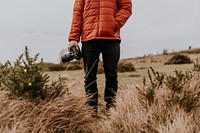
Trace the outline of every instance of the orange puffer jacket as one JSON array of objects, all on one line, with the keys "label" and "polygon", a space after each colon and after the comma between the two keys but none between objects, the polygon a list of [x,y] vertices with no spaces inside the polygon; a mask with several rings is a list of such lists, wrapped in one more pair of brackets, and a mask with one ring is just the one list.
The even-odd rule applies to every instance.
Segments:
[{"label": "orange puffer jacket", "polygon": [[68,39],[69,41],[73,40],[80,41],[80,36],[82,42],[88,41],[94,39],[105,39],[116,40],[120,40],[120,29],[125,23],[131,15],[132,13],[132,4],[131,0],[75,0],[73,15],[73,17],[70,34]]}]

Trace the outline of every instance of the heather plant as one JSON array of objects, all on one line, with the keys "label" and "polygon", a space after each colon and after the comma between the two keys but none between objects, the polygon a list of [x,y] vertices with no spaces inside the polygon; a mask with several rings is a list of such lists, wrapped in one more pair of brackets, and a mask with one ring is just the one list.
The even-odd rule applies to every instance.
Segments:
[{"label": "heather plant", "polygon": [[9,61],[2,65],[1,64],[0,75],[0,84],[2,89],[7,90],[14,96],[19,97],[23,97],[32,100],[39,98],[40,99],[46,99],[48,96],[48,100],[51,96],[53,96],[52,98],[60,94],[61,94],[61,90],[64,88],[64,84],[58,80],[59,81],[55,81],[51,84],[47,83],[49,82],[49,77],[48,75],[43,73],[43,61],[37,62],[37,61],[39,54],[37,54],[33,57],[34,58],[30,57],[29,52],[27,47],[25,47],[25,53],[20,55],[19,57],[12,65]]}]

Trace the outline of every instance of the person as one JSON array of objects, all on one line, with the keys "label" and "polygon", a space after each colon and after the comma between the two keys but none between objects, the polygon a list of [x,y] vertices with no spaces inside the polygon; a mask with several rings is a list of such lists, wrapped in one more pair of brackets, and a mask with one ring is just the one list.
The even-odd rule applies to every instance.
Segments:
[{"label": "person", "polygon": [[106,109],[108,110],[115,105],[115,100],[118,87],[117,70],[117,66],[120,56],[120,45],[121,41],[120,34],[120,30],[124,25],[132,14],[132,0],[75,0],[73,12],[73,17],[70,31],[68,41],[69,41],[68,50],[73,46],[77,46],[81,39],[82,45],[81,49],[83,57],[84,70],[85,74],[85,89],[87,96],[89,96],[87,103],[91,106],[97,111],[98,107],[98,100],[97,77],[97,72],[100,53],[102,54],[103,64],[106,79],[105,84],[105,88],[104,99],[106,103]]}]

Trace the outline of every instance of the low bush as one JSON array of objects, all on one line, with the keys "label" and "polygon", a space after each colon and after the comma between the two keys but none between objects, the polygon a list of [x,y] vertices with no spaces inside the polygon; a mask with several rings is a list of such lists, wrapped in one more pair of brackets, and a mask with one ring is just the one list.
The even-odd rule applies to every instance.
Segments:
[{"label": "low bush", "polygon": [[118,67],[118,71],[121,72],[131,72],[136,71],[136,70],[133,64],[131,63],[123,62],[119,62]]},{"label": "low bush", "polygon": [[[128,63],[124,61],[120,61],[118,64],[118,70],[116,71],[121,72],[131,72],[136,71],[136,70],[133,64],[132,63]],[[103,74],[104,72],[103,63],[101,60],[98,65],[98,74]]]},{"label": "low bush", "polygon": [[62,64],[55,64],[45,63],[46,68],[48,69],[46,70],[53,71],[57,71],[72,70],[78,70],[83,69],[83,65],[82,61],[72,61],[74,62],[69,62]]},{"label": "low bush", "polygon": [[193,62],[191,60],[188,56],[180,54],[175,54],[174,56],[165,63],[164,62],[165,65],[172,64],[189,64]]},{"label": "low bush", "polygon": [[49,71],[49,67],[51,67],[51,66],[56,64],[52,63],[49,63],[45,62],[44,61],[43,66],[44,71]]},{"label": "low bush", "polygon": [[50,71],[62,71],[66,70],[66,66],[64,66],[61,64],[55,64],[48,67],[49,72]]},{"label": "low bush", "polygon": [[76,61],[65,63],[64,66],[66,66],[66,70],[78,70],[83,69],[83,62],[81,59],[80,61]]}]

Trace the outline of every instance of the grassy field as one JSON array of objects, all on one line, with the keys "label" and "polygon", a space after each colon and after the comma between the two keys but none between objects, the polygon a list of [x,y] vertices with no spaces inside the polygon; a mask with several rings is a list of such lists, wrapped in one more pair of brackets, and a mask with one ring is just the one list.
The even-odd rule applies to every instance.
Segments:
[{"label": "grassy field", "polygon": [[[69,71],[60,71],[54,72],[46,71],[44,72],[50,76],[50,81],[56,80],[60,77],[59,83],[62,79],[65,83],[60,94],[56,98],[50,97],[56,95],[48,95],[47,99],[37,99],[28,100],[29,93],[24,93],[27,95],[20,97],[13,96],[11,92],[5,89],[6,86],[0,86],[0,132],[5,133],[25,133],[29,132],[48,133],[113,133],[193,133],[199,133],[200,129],[200,125],[199,121],[200,117],[200,65],[198,65],[198,70],[193,71],[193,64],[177,65],[163,65],[167,60],[172,57],[172,53],[165,55],[160,55],[152,56],[152,55],[141,57],[122,60],[123,61],[133,63],[136,69],[136,72],[129,72],[119,73],[119,89],[116,100],[116,107],[109,110],[109,112],[105,112],[105,104],[103,100],[104,87],[105,78],[104,74],[97,74],[97,80],[99,91],[99,111],[97,115],[86,103],[87,99],[84,90],[84,74],[83,70]],[[143,87],[143,80],[144,76],[148,80],[148,71],[151,67],[157,72],[167,74],[162,81],[160,79],[154,78],[152,83],[147,84]],[[17,70],[18,74],[22,76],[29,73],[30,71],[22,67],[16,67],[12,70]],[[200,54],[188,54],[193,61],[200,57]],[[174,70],[180,70],[184,73],[174,75]],[[2,81],[11,81],[10,78],[3,80],[5,75],[0,74]],[[15,80],[13,80],[12,85],[7,87],[13,87],[15,84],[19,86]],[[36,71],[28,76],[29,78],[34,77]],[[26,90],[28,91],[32,88],[25,87],[22,91]],[[27,66],[35,70],[32,64]],[[10,68],[7,68],[8,72],[12,75]],[[54,87],[55,92],[60,89]],[[189,71],[186,75],[183,71]],[[20,84],[28,84],[20,81]],[[47,93],[49,90],[45,94],[57,94],[55,93]],[[47,82],[47,86],[51,83]],[[32,84],[27,85],[32,86]]]},{"label": "grassy field", "polygon": [[[181,71],[191,70],[192,72],[193,64],[175,65],[163,65],[163,62],[159,62],[155,63],[156,62],[151,63],[145,62],[146,63],[140,62],[142,63],[135,63],[136,72],[122,72],[124,73],[119,72],[118,74],[119,86],[124,86],[126,85],[134,87],[135,86],[142,86],[143,84],[143,79],[144,77],[148,79],[148,75],[147,71],[150,67],[150,66],[154,68],[156,71],[161,72],[167,74],[173,74],[174,70],[183,70]],[[79,82],[80,83],[84,81],[84,71],[82,70],[77,70],[73,71],[63,71],[51,72],[47,72],[47,73],[51,78],[51,80],[54,80],[59,78],[60,75],[62,77],[60,78],[66,79],[66,84],[71,84]],[[98,74],[97,77],[98,88],[103,89],[105,80],[105,75],[103,74]]]},{"label": "grassy field", "polygon": [[[134,87],[135,86],[141,86],[143,83],[143,79],[144,77],[148,79],[148,75],[147,71],[151,66],[156,71],[161,72],[167,74],[171,74],[176,70],[180,70],[184,71],[188,70],[192,70],[193,66],[193,64],[175,65],[164,65],[165,62],[169,59],[175,54],[177,53],[181,53],[186,55],[190,57],[192,61],[196,62],[197,58],[198,59],[200,60],[200,48],[194,48],[194,49],[178,51],[179,52],[174,52],[166,54],[155,55],[151,55],[140,57],[125,59],[121,59],[121,61],[129,62],[133,64],[134,64],[135,68],[136,68],[136,72],[130,72],[118,73],[119,79],[118,77],[119,82],[119,86],[124,86],[126,85]],[[60,76],[66,79],[66,84],[72,84],[78,82],[83,83],[84,77],[84,71],[82,70],[69,71],[65,70],[67,71],[55,72],[47,72],[51,78],[52,80],[56,79]],[[104,74],[98,74],[97,79],[98,86],[101,91],[104,87],[105,78]]]},{"label": "grassy field", "polygon": [[[170,55],[158,55],[154,56],[146,57],[127,59],[123,60],[124,61],[133,63],[137,71],[133,72],[125,72],[121,73],[121,72],[118,73],[119,89],[128,87],[133,88],[137,86],[141,88],[142,86],[143,88],[143,79],[146,78],[147,83],[149,80],[147,71],[152,67],[155,71],[169,75],[174,73],[175,69],[176,70],[188,71],[186,70],[192,71],[193,67],[193,64],[173,65],[164,65],[164,63],[172,56]],[[65,70],[67,71],[47,72],[47,74],[51,77],[51,81],[59,78],[59,76],[65,81],[68,88],[74,88],[74,86],[77,86],[84,90],[84,71],[82,70],[69,71]],[[97,82],[99,94],[99,104],[100,110],[104,110],[104,99],[103,101],[105,82],[105,75],[103,74],[98,74],[97,77]],[[200,55],[194,54],[193,56],[191,53],[190,57],[194,62]]]},{"label": "grassy field", "polygon": [[[173,65],[164,65],[164,63],[172,56],[170,55],[156,55],[158,56],[143,57],[139,58],[125,59],[121,59],[124,61],[133,63],[136,69],[136,71],[134,72],[122,72],[124,73],[119,72],[118,75],[119,86],[129,86],[133,87],[137,85],[138,86],[142,86],[144,77],[148,80],[148,75],[147,71],[151,66],[156,71],[167,74],[174,74],[172,73],[176,70],[183,70],[181,71],[191,70],[192,72],[193,64]],[[84,81],[84,72],[83,70],[79,70],[71,71],[66,70],[66,71],[47,72],[47,73],[51,78],[52,80],[56,79],[60,76],[64,79],[66,79],[66,84],[72,84],[78,82],[80,83]],[[101,90],[104,88],[105,76],[104,74],[98,74],[97,77],[97,81],[99,89]],[[193,54],[195,55],[190,55],[190,58],[194,61],[198,58],[200,58],[200,54]]]}]

